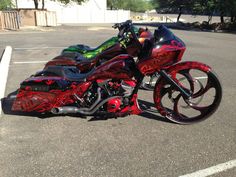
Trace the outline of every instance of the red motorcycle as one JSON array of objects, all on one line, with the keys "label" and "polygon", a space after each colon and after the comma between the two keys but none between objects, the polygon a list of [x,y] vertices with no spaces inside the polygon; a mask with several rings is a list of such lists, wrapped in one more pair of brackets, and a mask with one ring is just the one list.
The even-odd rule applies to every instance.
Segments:
[{"label": "red motorcycle", "polygon": [[154,33],[154,38],[147,39],[141,44],[131,27],[130,30],[134,40],[133,45],[139,49],[138,58],[136,61],[130,56],[126,54],[119,55],[110,60],[103,63],[89,72],[83,74],[79,73],[75,66],[49,66],[44,72],[51,73],[43,76],[34,76],[29,78],[22,82],[15,100],[12,107],[12,111],[36,112],[45,113],[49,112],[53,114],[70,114],[72,113],[86,115],[115,116],[113,117],[125,116],[131,114],[140,114],[142,111],[139,106],[137,100],[137,95],[139,87],[144,77],[158,73],[159,77],[155,85],[153,97],[155,106],[161,115],[174,122],[182,124],[188,124],[204,120],[214,113],[218,107],[221,101],[222,93],[221,84],[212,70],[211,67],[199,62],[180,62],[186,48],[183,42],[164,26],[160,26]]},{"label": "red motorcycle", "polygon": [[100,64],[109,60],[118,55],[123,54],[128,54],[133,57],[137,57],[137,55],[139,52],[140,48],[138,47],[134,41],[136,40],[131,33],[131,31],[135,33],[135,37],[137,34],[138,38],[138,39],[141,44],[146,40],[144,39],[149,39],[153,38],[153,34],[148,29],[140,28],[139,29],[133,26],[131,20],[127,20],[127,21],[120,23],[115,24],[112,28],[118,28],[119,32],[117,36],[117,42],[112,43],[112,45],[108,44],[103,46],[106,48],[97,54],[94,54],[93,57],[87,58],[80,53],[76,52],[64,52],[60,55],[56,57],[51,60],[45,65],[45,69],[50,66],[75,66],[79,69],[80,73],[86,73],[95,67],[99,66]]}]

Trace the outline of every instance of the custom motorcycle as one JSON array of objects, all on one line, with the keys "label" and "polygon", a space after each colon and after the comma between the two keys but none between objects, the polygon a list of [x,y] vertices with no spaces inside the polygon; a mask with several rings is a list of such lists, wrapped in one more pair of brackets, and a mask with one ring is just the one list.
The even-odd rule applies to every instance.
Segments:
[{"label": "custom motorcycle", "polygon": [[[79,44],[70,46],[67,48],[63,49],[63,50],[61,53],[62,56],[70,56],[75,57],[79,55],[81,55],[85,58],[90,59],[94,58],[96,55],[100,54],[107,49],[119,43],[125,47],[125,45],[129,39],[129,35],[128,33],[124,34],[125,33],[123,30],[124,27],[132,21],[125,21],[127,22],[119,23],[118,23],[113,26],[111,26],[115,29],[117,29],[118,27],[119,32],[117,36],[113,37],[112,37],[101,44],[97,47],[96,48],[92,48],[89,46],[83,44]],[[133,29],[138,36],[140,32],[144,30],[143,28],[138,28],[134,26],[132,26]]]},{"label": "custom motorcycle", "polygon": [[42,72],[50,72],[51,76],[34,76],[29,78],[22,82],[15,100],[12,107],[12,111],[36,112],[58,114],[71,114],[71,113],[94,116],[96,115],[105,116],[109,115],[114,117],[125,116],[131,114],[140,114],[142,111],[139,106],[137,100],[139,87],[144,77],[155,73],[159,73],[159,78],[156,82],[153,94],[153,98],[155,106],[161,115],[174,122],[182,124],[188,124],[204,120],[214,113],[217,109],[221,101],[222,93],[221,85],[211,67],[202,63],[189,61],[185,62],[180,62],[186,48],[183,42],[164,26],[160,26],[154,33],[154,39],[145,39],[142,45],[131,27],[130,29],[133,39],[133,44],[139,51],[137,60],[126,54],[119,55],[110,60],[103,63],[89,72],[81,74],[75,66],[49,66]]},{"label": "custom motorcycle", "polygon": [[[147,29],[140,28],[138,29],[132,25],[132,21],[128,20],[126,22],[114,24],[113,28],[118,28],[119,30],[118,36],[112,38],[101,45],[101,46],[94,50],[82,45],[79,45],[80,47],[72,47],[64,50],[61,55],[57,56],[46,64],[45,67],[46,68],[49,66],[76,66],[81,73],[86,73],[95,67],[106,61],[107,61],[120,54],[128,54],[136,58],[139,52],[139,48],[135,45],[133,35],[131,34],[131,30],[137,35],[139,40],[141,44],[147,39],[153,38],[153,34]],[[80,52],[74,52],[79,48],[79,50],[83,48],[84,50]]]}]

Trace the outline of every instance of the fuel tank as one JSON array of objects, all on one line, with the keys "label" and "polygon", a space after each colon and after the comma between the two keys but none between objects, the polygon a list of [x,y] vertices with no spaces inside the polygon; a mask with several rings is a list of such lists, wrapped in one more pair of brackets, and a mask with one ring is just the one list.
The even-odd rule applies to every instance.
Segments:
[{"label": "fuel tank", "polygon": [[133,58],[128,55],[120,55],[102,64],[98,67],[96,69],[87,79],[87,81],[90,81],[98,79],[129,79],[133,77],[134,75],[135,67],[135,63]]}]

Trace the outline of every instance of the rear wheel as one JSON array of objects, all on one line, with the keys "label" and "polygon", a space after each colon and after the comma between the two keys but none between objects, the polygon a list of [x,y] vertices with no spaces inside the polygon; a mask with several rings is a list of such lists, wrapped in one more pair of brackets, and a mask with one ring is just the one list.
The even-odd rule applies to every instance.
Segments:
[{"label": "rear wheel", "polygon": [[188,90],[191,95],[191,99],[186,99],[182,97],[181,93],[168,83],[164,78],[160,78],[158,82],[155,87],[154,94],[154,98],[155,104],[160,113],[171,121],[182,124],[189,124],[197,122],[204,120],[214,113],[218,107],[221,101],[222,94],[222,90],[221,85],[216,75],[210,70],[203,70],[201,64],[197,65],[194,65],[194,69],[186,65],[186,67],[178,67],[170,73],[169,73],[174,80],[180,84],[183,88]]}]

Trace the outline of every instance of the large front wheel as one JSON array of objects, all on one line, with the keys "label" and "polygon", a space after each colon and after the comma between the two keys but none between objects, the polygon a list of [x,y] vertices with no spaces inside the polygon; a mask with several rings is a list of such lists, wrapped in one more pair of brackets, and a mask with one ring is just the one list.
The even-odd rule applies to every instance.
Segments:
[{"label": "large front wheel", "polygon": [[186,62],[175,65],[167,71],[167,72],[177,83],[191,94],[191,97],[188,99],[184,98],[179,91],[178,91],[163,78],[161,77],[156,84],[154,91],[154,100],[156,107],[160,113],[162,115],[174,122],[182,124],[189,124],[197,122],[204,120],[214,113],[218,107],[221,101],[222,94],[222,90],[221,85],[217,77],[211,69],[211,68],[206,65],[196,62]]}]

